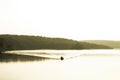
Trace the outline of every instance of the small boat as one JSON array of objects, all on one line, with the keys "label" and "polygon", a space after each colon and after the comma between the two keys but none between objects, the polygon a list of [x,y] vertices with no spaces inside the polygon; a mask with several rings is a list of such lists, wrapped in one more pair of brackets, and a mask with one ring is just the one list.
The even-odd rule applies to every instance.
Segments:
[{"label": "small boat", "polygon": [[64,60],[64,59],[61,55],[60,60]]}]

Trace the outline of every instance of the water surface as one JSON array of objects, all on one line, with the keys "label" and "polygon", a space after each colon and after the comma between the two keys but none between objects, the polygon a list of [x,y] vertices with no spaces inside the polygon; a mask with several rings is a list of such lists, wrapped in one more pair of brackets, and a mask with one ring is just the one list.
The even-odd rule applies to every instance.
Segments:
[{"label": "water surface", "polygon": [[[120,75],[119,77],[120,71],[120,50],[30,50],[28,51],[24,50],[26,51],[12,51],[8,53],[10,53],[27,55],[40,56],[48,57],[53,58],[58,58],[56,59],[45,60],[41,61],[41,60],[36,61],[20,62],[21,61],[15,62],[11,62],[5,63],[7,62],[1,62],[0,65],[0,80],[120,80]],[[61,61],[59,58],[60,56],[64,56],[65,60]]]}]

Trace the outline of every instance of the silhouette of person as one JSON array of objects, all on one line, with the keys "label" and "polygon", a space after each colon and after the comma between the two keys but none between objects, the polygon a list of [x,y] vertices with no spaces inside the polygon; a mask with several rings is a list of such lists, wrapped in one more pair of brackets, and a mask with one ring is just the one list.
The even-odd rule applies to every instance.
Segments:
[{"label": "silhouette of person", "polygon": [[60,59],[63,60],[65,59],[61,56]]}]

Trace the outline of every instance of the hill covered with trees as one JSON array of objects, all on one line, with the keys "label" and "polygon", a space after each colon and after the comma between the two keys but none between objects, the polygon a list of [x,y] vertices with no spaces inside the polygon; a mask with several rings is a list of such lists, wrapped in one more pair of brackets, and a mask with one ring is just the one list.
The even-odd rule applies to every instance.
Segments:
[{"label": "hill covered with trees", "polygon": [[106,46],[102,45],[94,44],[93,43],[81,42],[73,40],[61,38],[53,38],[38,36],[34,36],[18,35],[0,35],[0,52],[8,50],[25,50],[40,49],[111,49],[111,47]]},{"label": "hill covered with trees", "polygon": [[95,44],[99,45],[103,45],[108,46],[115,49],[119,49],[120,47],[120,41],[116,41],[106,40],[87,40],[83,42],[85,42]]}]

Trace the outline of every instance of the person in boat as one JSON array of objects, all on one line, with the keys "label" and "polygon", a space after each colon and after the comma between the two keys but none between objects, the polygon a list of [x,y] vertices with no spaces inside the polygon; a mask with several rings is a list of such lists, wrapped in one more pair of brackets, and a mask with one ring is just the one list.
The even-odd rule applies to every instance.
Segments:
[{"label": "person in boat", "polygon": [[65,59],[61,56],[60,59],[63,60]]}]

